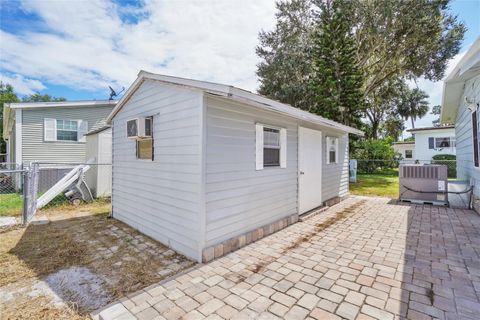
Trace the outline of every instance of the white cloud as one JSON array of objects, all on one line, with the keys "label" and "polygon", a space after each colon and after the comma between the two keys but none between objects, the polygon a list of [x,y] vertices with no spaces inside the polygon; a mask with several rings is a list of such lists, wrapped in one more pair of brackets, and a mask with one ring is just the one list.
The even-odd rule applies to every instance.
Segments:
[{"label": "white cloud", "polygon": [[[273,28],[275,8],[274,1],[224,1],[220,0],[198,1],[161,1],[147,0],[143,8],[120,8],[112,2],[106,1],[70,1],[67,6],[63,1],[22,1],[22,8],[41,17],[48,28],[49,33],[32,31],[21,34],[12,34],[0,30],[1,51],[0,62],[3,70],[33,78],[40,78],[48,83],[64,85],[79,89],[97,91],[112,83],[127,87],[135,78],[140,69],[161,73],[230,84],[254,91],[258,85],[255,74],[258,58],[255,53],[255,47],[258,43],[258,31]],[[141,14],[138,24],[122,23],[121,14]]]},{"label": "white cloud", "polygon": [[21,75],[17,74],[11,76],[4,74],[0,74],[0,81],[3,83],[7,83],[13,86],[16,92],[22,95],[29,95],[44,89],[46,88],[42,82],[38,80],[26,78]]}]

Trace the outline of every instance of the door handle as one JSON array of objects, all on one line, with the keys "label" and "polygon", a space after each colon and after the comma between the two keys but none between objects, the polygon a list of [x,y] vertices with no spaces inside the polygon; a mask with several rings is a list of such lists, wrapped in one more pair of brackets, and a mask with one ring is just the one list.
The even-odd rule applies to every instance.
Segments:
[{"label": "door handle", "polygon": [[304,172],[302,171],[299,172],[300,175],[304,175]]}]

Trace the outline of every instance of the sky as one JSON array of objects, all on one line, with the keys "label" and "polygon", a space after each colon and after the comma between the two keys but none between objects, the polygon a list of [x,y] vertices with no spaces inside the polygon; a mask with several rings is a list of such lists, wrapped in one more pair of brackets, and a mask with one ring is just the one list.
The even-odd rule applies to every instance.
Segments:
[{"label": "sky", "polygon": [[[275,23],[275,4],[273,0],[167,0],[146,0],[142,1],[126,0],[27,0],[23,1],[0,0],[0,80],[13,85],[17,93],[21,96],[38,92],[72,100],[107,99],[109,95],[109,85],[118,91],[132,83],[140,70],[183,77],[229,84],[255,92],[259,85],[255,72],[259,60],[255,53],[255,48],[258,44],[258,33],[262,30],[272,30]],[[468,27],[461,51],[449,64],[447,74],[480,34],[480,0],[455,0],[450,7]],[[419,79],[416,84],[430,95],[431,106],[441,103],[442,83]],[[431,125],[432,115],[416,121],[416,127]]]}]

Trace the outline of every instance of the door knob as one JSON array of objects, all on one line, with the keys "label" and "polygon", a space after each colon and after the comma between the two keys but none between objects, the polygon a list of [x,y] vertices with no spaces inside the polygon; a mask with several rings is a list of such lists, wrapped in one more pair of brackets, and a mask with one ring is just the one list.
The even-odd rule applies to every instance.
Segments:
[{"label": "door knob", "polygon": [[304,172],[302,171],[300,171],[300,175],[304,175]]}]

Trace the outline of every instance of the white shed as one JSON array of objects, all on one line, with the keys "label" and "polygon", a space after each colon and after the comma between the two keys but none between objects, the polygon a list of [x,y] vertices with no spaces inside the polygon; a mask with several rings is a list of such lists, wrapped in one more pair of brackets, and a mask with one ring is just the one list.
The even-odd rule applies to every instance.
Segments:
[{"label": "white shed", "polygon": [[94,197],[111,197],[112,179],[112,129],[108,126],[104,126],[99,128],[98,128],[91,131],[86,134],[86,161],[92,161],[94,163],[86,173],[86,181],[91,190]]},{"label": "white shed", "polygon": [[235,87],[207,82],[153,74],[141,70],[137,79],[128,90],[107,119],[113,129],[113,175],[112,210],[113,216],[185,255],[198,261],[207,261],[225,254],[296,222],[300,215],[325,204],[335,203],[348,194],[348,133],[363,135],[361,131]]}]

